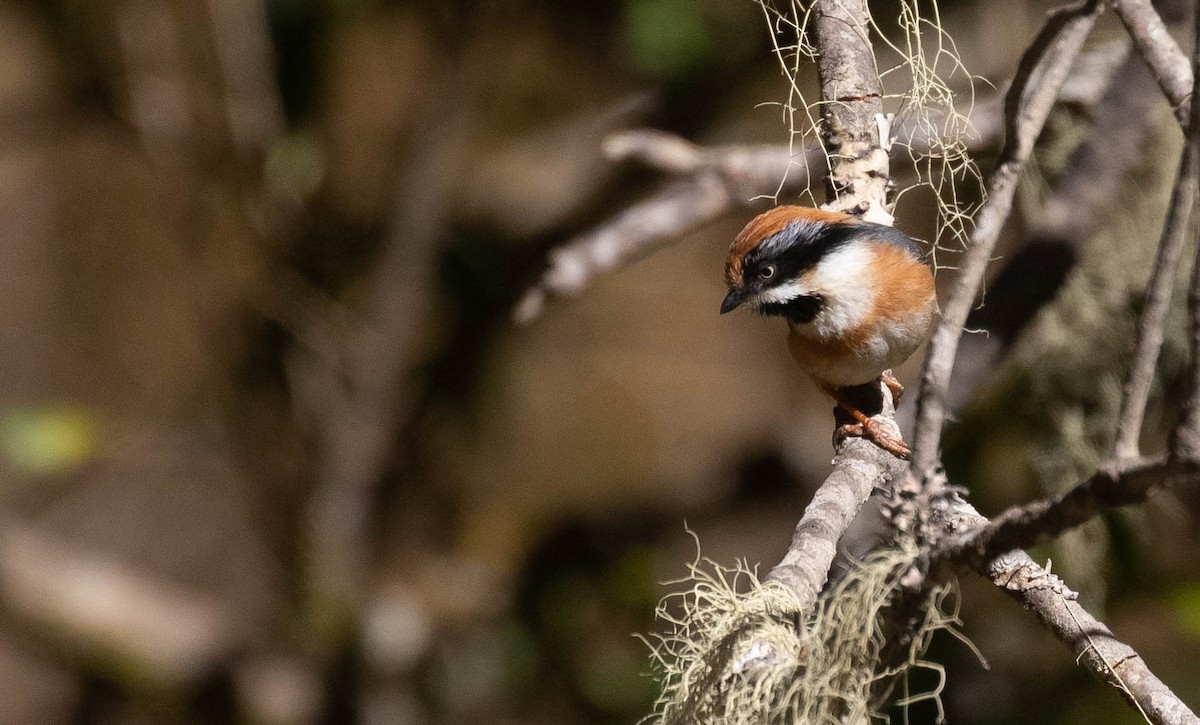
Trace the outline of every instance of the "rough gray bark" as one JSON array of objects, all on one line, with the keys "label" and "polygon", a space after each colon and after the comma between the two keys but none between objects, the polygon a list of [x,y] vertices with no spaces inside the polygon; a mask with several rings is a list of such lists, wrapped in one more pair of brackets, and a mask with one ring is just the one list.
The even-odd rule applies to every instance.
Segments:
[{"label": "rough gray bark", "polygon": [[[888,488],[905,470],[905,463],[870,442],[859,438],[846,438],[839,442],[833,464],[833,470],[817,490],[797,526],[785,557],[769,572],[767,579],[783,583],[796,594],[804,612],[812,607],[827,581],[840,539],[873,490]],[[885,394],[885,408],[876,419],[889,435],[898,436],[899,430],[892,416],[894,411]]]},{"label": "rough gray bark", "polygon": [[886,206],[890,180],[888,152],[880,146],[889,140],[880,138],[886,127],[881,128],[877,121],[882,111],[882,90],[870,38],[870,14],[866,0],[842,0],[838,2],[818,2],[813,7],[814,32],[818,49],[818,75],[821,88],[820,136],[824,148],[829,157],[830,172],[827,178],[827,188],[830,198],[826,208],[860,215],[871,221],[891,224],[891,216]]}]

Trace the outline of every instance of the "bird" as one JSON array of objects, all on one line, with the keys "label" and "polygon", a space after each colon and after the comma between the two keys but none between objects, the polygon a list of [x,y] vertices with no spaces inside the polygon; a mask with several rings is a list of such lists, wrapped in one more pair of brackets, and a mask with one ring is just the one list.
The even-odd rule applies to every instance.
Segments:
[{"label": "bird", "polygon": [[802,206],[780,205],[753,218],[730,245],[725,270],[728,292],[719,308],[722,315],[745,305],[764,316],[785,318],[789,326],[788,347],[796,364],[856,422],[839,427],[842,434],[863,437],[902,460],[910,460],[912,452],[902,439],[889,435],[854,403],[849,391],[859,385],[883,382],[897,404],[904,388],[891,372],[927,340],[938,312],[933,273],[920,246],[902,231],[847,214]]}]

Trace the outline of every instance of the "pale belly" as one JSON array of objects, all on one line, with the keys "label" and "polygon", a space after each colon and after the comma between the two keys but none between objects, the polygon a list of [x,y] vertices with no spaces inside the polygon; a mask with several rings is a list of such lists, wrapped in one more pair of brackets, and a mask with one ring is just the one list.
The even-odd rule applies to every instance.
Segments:
[{"label": "pale belly", "polygon": [[934,309],[932,304],[925,311],[906,316],[903,321],[885,320],[873,325],[870,334],[828,339],[818,335],[812,325],[793,326],[789,336],[789,348],[799,367],[819,384],[836,387],[859,385],[878,379],[882,372],[902,364],[925,341],[933,319]]}]

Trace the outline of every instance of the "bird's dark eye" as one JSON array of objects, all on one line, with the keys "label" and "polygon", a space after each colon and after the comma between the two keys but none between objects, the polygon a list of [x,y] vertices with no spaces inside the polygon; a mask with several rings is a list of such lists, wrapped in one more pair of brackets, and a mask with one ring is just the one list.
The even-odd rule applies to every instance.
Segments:
[{"label": "bird's dark eye", "polygon": [[762,280],[766,281],[772,279],[776,273],[776,269],[774,265],[768,265],[759,270],[758,277]]}]

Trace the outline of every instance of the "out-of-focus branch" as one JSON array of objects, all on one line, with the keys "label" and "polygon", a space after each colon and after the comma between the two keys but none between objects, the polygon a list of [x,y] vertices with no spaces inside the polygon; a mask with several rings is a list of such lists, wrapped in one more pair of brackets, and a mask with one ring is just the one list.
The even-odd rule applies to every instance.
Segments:
[{"label": "out-of-focus branch", "polygon": [[549,267],[537,284],[527,291],[514,309],[514,320],[525,324],[539,316],[550,298],[576,295],[596,278],[675,241],[719,217],[758,194],[804,188],[811,180],[810,173],[824,166],[820,151],[808,151],[797,160],[781,147],[737,147],[725,149],[702,149],[676,136],[654,131],[635,131],[613,136],[606,145],[606,153],[616,160],[636,159],[671,172],[695,174],[692,178],[674,183],[662,192],[628,208],[600,226],[553,250],[549,256]]},{"label": "out-of-focus branch", "polygon": [[[1136,456],[1139,450],[1139,439],[1150,389],[1163,340],[1163,330],[1172,295],[1178,265],[1185,242],[1193,228],[1189,223],[1200,187],[1200,111],[1195,104],[1189,104],[1190,121],[1185,145],[1147,292],[1147,298],[1137,329],[1137,342],[1134,362],[1124,390],[1114,446],[1114,457],[1118,459]],[[1188,449],[1187,453],[1196,453],[1196,438],[1186,433],[1175,441]],[[1196,62],[1200,64],[1200,46],[1196,51]]]},{"label": "out-of-focus branch", "polygon": [[[313,337],[340,352],[339,364],[329,364],[329,354],[298,348],[290,361],[289,371],[294,395],[305,419],[313,428],[318,450],[315,488],[309,506],[306,570],[310,617],[316,633],[336,642],[357,613],[374,548],[370,542],[375,493],[389,466],[400,430],[418,397],[409,377],[421,360],[421,339],[434,296],[439,243],[451,190],[463,167],[474,104],[461,104],[461,95],[455,100],[456,110],[431,108],[422,131],[412,140],[412,157],[395,192],[395,206],[382,253],[369,278],[358,324],[332,323],[320,315],[313,321]],[[333,332],[338,338],[331,343],[327,338]]]},{"label": "out-of-focus branch", "polygon": [[1194,76],[1187,57],[1171,35],[1162,18],[1148,0],[1111,0],[1114,9],[1136,44],[1137,48],[1153,71],[1156,79],[1173,106],[1176,117],[1186,127],[1189,122],[1189,108]]},{"label": "out-of-focus branch", "polygon": [[[1077,595],[1060,579],[1035,563],[1024,551],[1013,550],[985,563],[976,570],[1035,615],[1055,637],[1071,648],[1077,659],[1093,676],[1117,689],[1128,702],[1154,725],[1197,725],[1200,720],[1172,690],[1152,673],[1142,658],[1132,647],[1116,638],[1112,631],[1077,602]],[[978,514],[972,505],[953,495],[941,524],[949,534],[961,534],[987,526],[987,519]]]},{"label": "out-of-focus branch", "polygon": [[0,604],[5,614],[24,624],[70,657],[117,669],[108,673],[159,687],[176,688],[193,686],[222,667],[236,651],[245,632],[239,632],[233,614],[216,601],[174,588],[118,561],[90,552],[78,550],[20,524],[6,520],[0,522]]},{"label": "out-of-focus branch", "polygon": [[263,155],[283,132],[284,118],[282,103],[274,78],[273,49],[267,22],[267,10],[265,0],[207,0],[214,34],[214,44],[219,55],[226,100],[226,115],[235,147],[243,154]]},{"label": "out-of-focus branch", "polygon": [[[1189,308],[1191,335],[1191,360],[1187,378],[1190,387],[1181,417],[1172,435],[1172,453],[1188,458],[1200,455],[1200,250],[1197,250],[1197,262],[1193,267],[1189,301]],[[1192,102],[1189,109],[1190,122],[1183,164],[1187,166],[1200,165],[1200,104]],[[1200,80],[1200,11],[1196,11],[1195,26],[1196,26],[1193,77]],[[1189,190],[1193,196],[1193,214],[1195,214],[1194,195],[1200,192],[1194,177]],[[1200,86],[1200,81],[1193,87],[1193,99]],[[1183,175],[1181,168],[1181,186]],[[1194,229],[1194,223],[1189,229]]]},{"label": "out-of-focus branch", "polygon": [[1070,68],[1103,7],[1097,0],[1090,1],[1054,11],[1022,59],[1006,100],[1007,136],[997,166],[989,178],[987,200],[977,216],[969,250],[964,254],[950,299],[943,307],[943,316],[931,340],[923,374],[914,434],[912,470],[923,479],[937,463],[948,390],[959,340],[999,234],[1010,213],[1018,182]]},{"label": "out-of-focus branch", "polygon": [[118,5],[115,19],[119,46],[125,73],[130,119],[137,129],[142,145],[160,160],[177,158],[181,152],[189,152],[188,143],[195,133],[194,119],[189,108],[187,82],[184,76],[181,50],[176,40],[178,29],[173,20],[168,6],[148,0],[132,0]]}]

